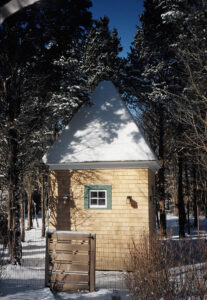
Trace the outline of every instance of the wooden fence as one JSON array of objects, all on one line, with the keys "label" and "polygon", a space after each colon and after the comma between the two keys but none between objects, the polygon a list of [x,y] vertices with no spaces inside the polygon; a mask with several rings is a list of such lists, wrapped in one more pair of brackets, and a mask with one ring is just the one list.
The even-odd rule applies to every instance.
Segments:
[{"label": "wooden fence", "polygon": [[46,250],[45,281],[45,285],[50,287],[51,289],[59,291],[84,290],[95,291],[95,268],[96,246],[96,235],[94,234],[80,232],[62,231],[54,231],[52,232],[47,232],[46,239]]}]

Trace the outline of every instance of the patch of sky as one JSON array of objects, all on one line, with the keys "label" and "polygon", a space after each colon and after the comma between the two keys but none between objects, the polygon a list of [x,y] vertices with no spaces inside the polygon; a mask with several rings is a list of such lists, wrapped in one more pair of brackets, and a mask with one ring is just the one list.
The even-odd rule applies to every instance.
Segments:
[{"label": "patch of sky", "polygon": [[28,22],[24,22],[26,23],[22,23],[21,26],[24,30],[28,25]]},{"label": "patch of sky", "polygon": [[62,14],[65,14],[67,10],[63,8],[60,9],[60,10]]},{"label": "patch of sky", "polygon": [[40,14],[44,14],[44,10],[42,9],[40,9]]},{"label": "patch of sky", "polygon": [[51,50],[52,46],[57,44],[58,43],[54,40],[53,40],[49,41],[49,42],[45,44],[45,48],[49,50],[50,48]]}]

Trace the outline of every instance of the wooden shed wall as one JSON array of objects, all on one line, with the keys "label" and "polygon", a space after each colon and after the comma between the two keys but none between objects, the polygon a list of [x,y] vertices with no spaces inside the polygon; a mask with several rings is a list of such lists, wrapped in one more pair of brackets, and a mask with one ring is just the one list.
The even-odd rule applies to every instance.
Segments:
[{"label": "wooden shed wall", "polygon": [[[84,231],[96,233],[97,239],[97,246],[96,269],[108,269],[109,270],[126,269],[125,262],[129,253],[129,247],[133,238],[138,240],[140,235],[153,230],[155,225],[155,221],[153,207],[150,201],[150,187],[154,182],[154,173],[147,169],[105,169],[101,170],[67,170],[53,171],[51,175],[51,181],[53,197],[50,207],[51,214],[50,217],[50,229]],[[84,209],[84,185],[112,185],[112,209]],[[126,196],[132,196],[132,203],[127,205],[126,200]],[[70,195],[70,199],[64,201],[63,198],[66,194]]]}]

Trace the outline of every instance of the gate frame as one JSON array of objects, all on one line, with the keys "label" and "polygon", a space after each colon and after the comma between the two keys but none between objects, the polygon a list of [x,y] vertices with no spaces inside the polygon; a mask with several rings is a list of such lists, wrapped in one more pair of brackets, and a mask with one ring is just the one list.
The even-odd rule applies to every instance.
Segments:
[{"label": "gate frame", "polygon": [[[52,235],[55,234],[58,241],[58,233],[61,237],[64,233],[66,238],[68,234],[68,241],[76,240],[79,240],[88,239],[89,251],[88,249],[89,263],[89,268],[88,275],[89,279],[88,286],[89,291],[91,292],[95,291],[95,278],[96,256],[96,234],[84,232],[79,232],[71,231],[47,231],[46,234],[46,245],[45,266],[45,286],[50,287],[52,290],[53,288],[50,283],[50,273],[49,269],[51,261],[55,262],[55,258],[53,259],[49,252],[49,239],[52,238]],[[77,288],[65,289],[64,288],[60,291],[77,291]],[[74,263],[72,262],[74,261],[70,260],[70,264]],[[54,284],[58,285],[58,281]],[[59,282],[60,286],[63,283]],[[55,250],[52,251],[55,253]],[[77,286],[78,288],[78,283]]]}]

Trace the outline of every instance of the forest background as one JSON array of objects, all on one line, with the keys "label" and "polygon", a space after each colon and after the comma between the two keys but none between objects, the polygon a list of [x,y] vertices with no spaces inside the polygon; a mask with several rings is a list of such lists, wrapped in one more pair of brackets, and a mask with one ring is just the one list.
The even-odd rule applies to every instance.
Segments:
[{"label": "forest background", "polygon": [[[112,80],[119,90],[160,161],[161,167],[156,177],[156,186],[155,197],[157,205],[157,222],[162,236],[166,236],[166,211],[173,210],[179,217],[179,236],[184,237],[190,230],[189,215],[194,214],[194,226],[199,227],[199,214],[207,214],[207,184],[206,180],[207,128],[207,69],[206,34],[207,10],[206,1],[196,0],[189,1],[183,0],[177,1],[145,0],[144,10],[127,58],[120,57],[121,45],[117,30],[109,30],[109,20],[106,16],[94,21],[89,10],[92,4],[90,0],[42,0],[21,10],[7,18],[0,26],[0,151],[1,197],[1,233],[3,241],[7,244],[11,263],[21,263],[21,243],[24,239],[24,229],[25,207],[28,215],[28,229],[32,228],[32,208],[35,202],[41,204],[42,220],[42,235],[45,235],[45,218],[49,202],[48,170],[40,159],[84,102],[90,102],[90,94],[101,80]],[[2,5],[9,1],[4,0]]]}]

